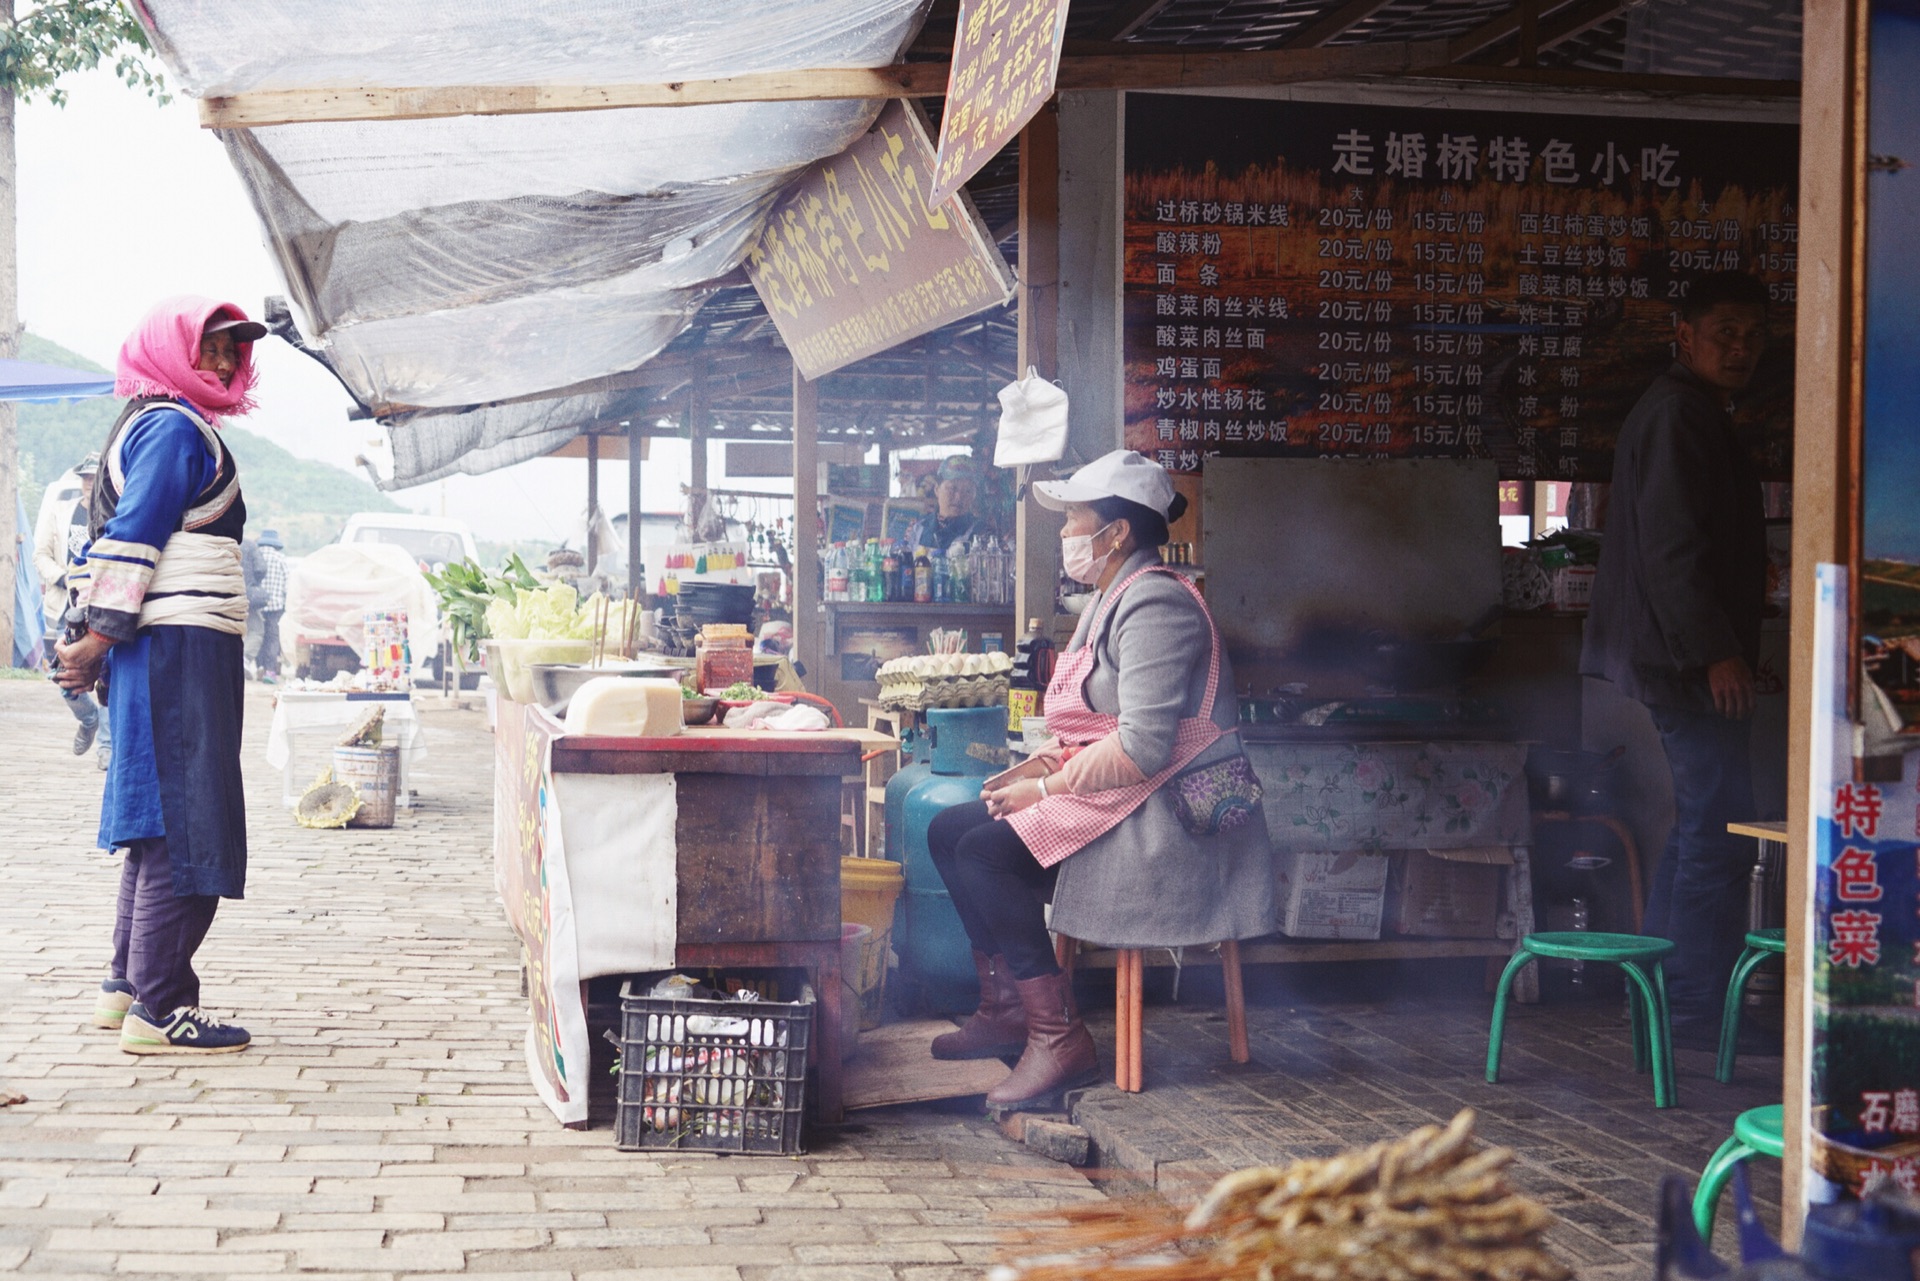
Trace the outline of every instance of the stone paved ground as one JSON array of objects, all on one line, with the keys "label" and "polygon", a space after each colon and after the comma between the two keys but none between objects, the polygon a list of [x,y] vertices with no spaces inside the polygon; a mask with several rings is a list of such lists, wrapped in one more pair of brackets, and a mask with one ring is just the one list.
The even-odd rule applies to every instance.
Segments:
[{"label": "stone paved ground", "polygon": [[[1711,1054],[1679,1051],[1677,1081],[1681,1106],[1663,1111],[1652,1107],[1650,1077],[1634,1075],[1624,1000],[1511,1007],[1499,1085],[1484,1082],[1490,1000],[1476,961],[1355,967],[1297,966],[1249,971],[1251,1065],[1230,1065],[1217,977],[1204,971],[1188,975],[1190,997],[1182,1005],[1152,1004],[1157,982],[1165,996],[1171,972],[1150,973],[1143,1048],[1145,1093],[1124,1096],[1108,1086],[1081,1097],[1073,1117],[1091,1132],[1105,1162],[1156,1183],[1166,1196],[1184,1200],[1229,1168],[1328,1154],[1475,1108],[1481,1136],[1517,1150],[1516,1183],[1562,1216],[1549,1244],[1588,1281],[1642,1281],[1651,1274],[1657,1182],[1668,1173],[1694,1180],[1741,1110],[1780,1101],[1780,1058],[1741,1059],[1731,1085],[1714,1082]],[[1755,1190],[1770,1224],[1777,1227],[1778,1163],[1755,1161]],[[1726,1206],[1718,1224],[1722,1257],[1736,1257]],[[1107,1001],[1101,1044],[1111,1046],[1110,997],[1089,991],[1086,1001]]]},{"label": "stone paved ground", "polygon": [[0,1273],[235,1276],[312,1272],[379,1279],[509,1271],[559,1281],[580,1277],[729,1281],[979,1277],[1005,1214],[1101,1195],[1078,1173],[1027,1154],[964,1107],[871,1113],[803,1159],[645,1157],[615,1151],[609,1131],[564,1132],[529,1091],[522,1061],[516,949],[493,899],[489,856],[491,744],[478,713],[428,713],[432,754],[417,778],[424,803],[390,832],[306,833],[278,806],[278,777],[260,759],[270,707],[257,690],[250,702],[246,755],[253,857],[249,898],[225,905],[201,957],[209,1008],[239,1014],[257,1038],[250,1053],[214,1059],[130,1059],[87,1023],[110,922],[117,863],[92,848],[101,776],[67,752],[73,721],[44,683],[0,681],[7,773],[0,785],[0,1074],[31,1096],[29,1104],[0,1111]]},{"label": "stone paved ground", "polygon": [[[560,1278],[978,1278],[1004,1215],[1092,1197],[1117,1180],[1144,1181],[1183,1199],[1225,1169],[1363,1144],[1475,1106],[1485,1135],[1520,1151],[1519,1181],[1563,1215],[1551,1242],[1585,1279],[1619,1281],[1649,1275],[1652,1187],[1662,1173],[1695,1174],[1741,1109],[1778,1099],[1778,1059],[1744,1062],[1734,1087],[1713,1084],[1708,1055],[1681,1055],[1681,1109],[1655,1112],[1646,1078],[1632,1075],[1619,1007],[1596,1004],[1520,1008],[1510,1022],[1506,1081],[1482,1081],[1488,1003],[1472,964],[1250,971],[1254,1065],[1229,1072],[1216,978],[1193,972],[1183,1004],[1166,1003],[1164,971],[1149,978],[1145,1094],[1090,1090],[1076,1108],[1108,1168],[1092,1180],[1029,1155],[978,1118],[971,1103],[866,1113],[802,1160],[641,1156],[616,1152],[607,1129],[561,1131],[530,1092],[522,1068],[516,950],[493,901],[489,865],[490,741],[476,712],[428,712],[433,753],[418,776],[424,803],[390,832],[306,833],[277,806],[278,778],[259,757],[270,709],[255,692],[246,751],[254,859],[251,897],[224,907],[202,959],[209,1007],[241,1014],[258,1037],[253,1052],[218,1060],[129,1059],[86,1023],[108,928],[117,863],[91,849],[100,775],[65,751],[73,722],[40,683],[0,681],[0,717],[12,772],[0,782],[0,1071],[33,1100],[0,1113],[0,1270],[33,1274],[430,1276],[501,1271]],[[1110,985],[1091,975],[1082,991],[1105,1055],[1111,1053]],[[1777,1176],[1761,1162],[1759,1190],[1777,1198]]]}]

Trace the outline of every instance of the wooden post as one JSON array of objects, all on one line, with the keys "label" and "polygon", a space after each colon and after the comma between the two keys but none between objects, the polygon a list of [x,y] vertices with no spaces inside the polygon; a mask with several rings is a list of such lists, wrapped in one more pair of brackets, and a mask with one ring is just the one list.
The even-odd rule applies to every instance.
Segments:
[{"label": "wooden post", "polygon": [[689,436],[691,459],[690,487],[697,496],[708,488],[708,437],[710,410],[705,373],[703,367],[694,374],[690,390]]},{"label": "wooden post", "polygon": [[640,420],[636,418],[628,422],[628,522],[627,541],[629,598],[638,599],[645,595],[645,576],[642,561],[642,441]]},{"label": "wooden post", "polygon": [[[1059,233],[1059,115],[1054,99],[1031,120],[1020,135],[1017,293],[1018,351],[1016,376],[1023,376],[1030,365],[1046,378],[1058,377]],[[1028,620],[1039,617],[1044,628],[1051,629],[1058,567],[1057,539],[1061,520],[1025,494],[1017,505],[1016,534],[1018,544],[1013,641],[1025,633]]]},{"label": "wooden post", "polygon": [[812,676],[815,689],[824,677],[824,642],[819,605],[820,595],[818,509],[818,386],[804,378],[797,364],[793,368],[792,419],[794,474],[794,550],[792,555],[794,652]]},{"label": "wooden post", "polygon": [[1809,0],[1804,7],[1798,279],[1791,594],[1787,902],[1788,958],[1785,999],[1783,1235],[1790,1247],[1798,1242],[1804,1206],[1805,1134],[1811,1087],[1804,1008],[1811,975],[1810,898],[1813,858],[1810,837],[1812,753],[1828,750],[1823,728],[1813,721],[1812,671],[1816,564],[1853,562],[1859,498],[1856,488],[1861,402],[1864,226],[1867,0]]},{"label": "wooden post", "polygon": [[598,558],[597,521],[599,510],[598,480],[599,446],[598,436],[590,431],[586,438],[587,472],[587,536],[585,552],[586,568],[589,577],[595,572]]}]

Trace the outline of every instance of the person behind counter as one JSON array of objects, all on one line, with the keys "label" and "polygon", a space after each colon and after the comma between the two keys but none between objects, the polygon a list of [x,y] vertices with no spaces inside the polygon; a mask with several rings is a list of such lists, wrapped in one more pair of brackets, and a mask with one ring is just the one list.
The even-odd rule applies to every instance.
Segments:
[{"label": "person behind counter", "polygon": [[[1038,502],[1067,514],[1061,551],[1067,574],[1096,589],[1046,691],[1046,721],[1062,746],[988,782],[980,800],[948,809],[929,826],[929,851],[955,903],[973,948],[982,991],[980,1008],[957,1030],[934,1040],[934,1056],[949,1059],[1021,1055],[1011,1075],[986,1096],[996,1111],[1040,1107],[1099,1072],[1095,1043],[1072,1007],[1067,979],[1055,962],[1041,903],[1052,895],[1052,928],[1070,937],[1115,947],[1200,945],[1267,934],[1275,924],[1270,844],[1239,738],[1231,675],[1210,613],[1187,579],[1161,567],[1158,551],[1186,504],[1162,468],[1138,453],[1118,450],[1088,464],[1067,481],[1035,484]],[[1178,801],[1197,787],[1208,794],[1206,814]],[[1213,824],[1208,816],[1236,810],[1240,820]]]},{"label": "person behind counter", "polygon": [[[1756,817],[1749,757],[1749,731],[1766,587],[1767,556],[1760,482],[1728,412],[1733,398],[1751,381],[1765,345],[1768,293],[1754,276],[1725,271],[1694,280],[1675,326],[1678,358],[1647,390],[1627,417],[1617,444],[1603,548],[1593,588],[1580,670],[1607,680],[1648,707],[1671,770],[1677,818],[1650,885],[1644,932],[1673,940],[1678,948],[1666,964],[1673,1042],[1687,1048],[1716,1049],[1724,995],[1745,934],[1752,844],[1727,832],[1728,822]],[[1754,1050],[1768,1048],[1756,1030]]]},{"label": "person behind counter", "polygon": [[911,526],[907,542],[908,548],[921,547],[943,552],[956,541],[988,533],[986,525],[977,512],[980,493],[980,478],[977,465],[969,455],[955,455],[942,460],[936,474],[935,501],[937,510],[929,517],[923,517]]}]

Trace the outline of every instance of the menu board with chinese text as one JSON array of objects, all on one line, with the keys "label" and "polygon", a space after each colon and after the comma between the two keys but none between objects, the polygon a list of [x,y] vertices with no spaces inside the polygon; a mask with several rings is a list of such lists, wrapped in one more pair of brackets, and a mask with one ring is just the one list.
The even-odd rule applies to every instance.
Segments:
[{"label": "menu board with chinese text", "polygon": [[1671,362],[1674,313],[1693,277],[1712,270],[1748,270],[1766,283],[1773,299],[1768,350],[1734,417],[1764,477],[1785,480],[1790,470],[1797,134],[1793,125],[1286,102],[1130,93],[1124,158],[1126,443],[1178,471],[1198,471],[1205,456],[1494,458],[1509,479],[1607,481],[1619,426],[1653,377]]}]

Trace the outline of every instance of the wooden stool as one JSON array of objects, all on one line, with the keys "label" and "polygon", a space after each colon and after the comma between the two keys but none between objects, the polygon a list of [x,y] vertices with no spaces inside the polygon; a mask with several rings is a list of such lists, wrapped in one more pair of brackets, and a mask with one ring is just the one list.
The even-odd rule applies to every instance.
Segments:
[{"label": "wooden stool", "polygon": [[1644,936],[1597,932],[1552,932],[1526,935],[1500,978],[1491,1022],[1485,1078],[1490,1085],[1498,1082],[1507,1003],[1512,979],[1524,966],[1542,957],[1599,962],[1617,965],[1630,979],[1629,1008],[1632,1017],[1636,1071],[1644,1071],[1651,1067],[1656,1108],[1672,1107],[1677,1101],[1672,1068],[1672,1052],[1663,960],[1676,949],[1670,940]]},{"label": "wooden stool", "polygon": [[1752,931],[1745,935],[1746,948],[1733,970],[1725,1000],[1715,1077],[1720,1083],[1730,1083],[1734,1072],[1742,1004],[1746,985],[1756,968],[1770,956],[1786,954],[1786,929],[1777,927]]},{"label": "wooden stool", "polygon": [[[1142,1091],[1143,950],[1139,949],[1115,949],[1116,995],[1116,1087],[1129,1093]],[[1250,1061],[1239,941],[1230,940],[1219,943],[1229,1033],[1230,1059],[1241,1065]],[[1065,935],[1056,936],[1056,960],[1070,981],[1074,972],[1077,942]]]}]

